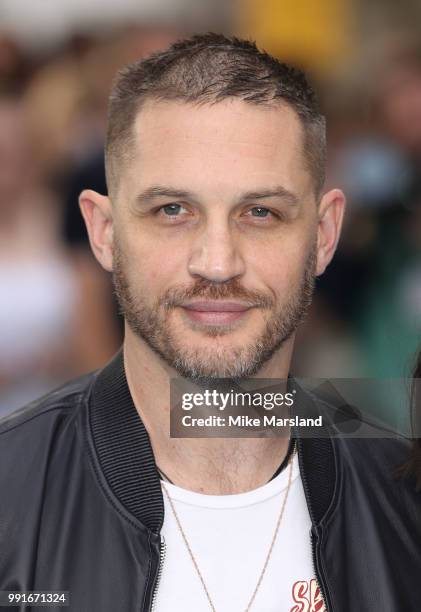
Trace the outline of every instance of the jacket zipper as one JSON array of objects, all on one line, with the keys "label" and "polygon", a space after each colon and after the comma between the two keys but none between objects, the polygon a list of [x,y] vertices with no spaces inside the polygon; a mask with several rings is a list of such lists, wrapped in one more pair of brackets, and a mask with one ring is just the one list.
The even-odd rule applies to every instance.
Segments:
[{"label": "jacket zipper", "polygon": [[[317,585],[322,595],[327,612],[333,612],[333,608],[327,595],[328,591],[321,569],[317,561],[317,555],[315,537],[319,538],[316,528],[312,527],[310,531],[310,535],[312,558],[313,570]],[[310,493],[304,469],[302,464],[301,453],[298,453],[298,456],[302,481],[306,496],[307,504],[310,497]],[[314,517],[311,508],[308,504],[313,526],[315,525]],[[297,440],[297,448],[300,443],[299,437]]]},{"label": "jacket zipper", "polygon": [[157,576],[153,592],[151,605],[150,612],[154,612],[156,608],[157,593],[162,574],[166,553],[166,543],[163,535],[161,534],[160,556],[158,569]]},{"label": "jacket zipper", "polygon": [[[327,590],[324,584],[321,571],[317,569],[318,567],[316,553],[316,547],[313,532],[311,529],[310,535],[312,554],[312,559],[314,575],[316,580],[317,585],[322,595],[326,610],[326,612],[332,612],[333,608],[331,606],[330,602],[327,597]],[[323,583],[323,588],[321,587]]]}]

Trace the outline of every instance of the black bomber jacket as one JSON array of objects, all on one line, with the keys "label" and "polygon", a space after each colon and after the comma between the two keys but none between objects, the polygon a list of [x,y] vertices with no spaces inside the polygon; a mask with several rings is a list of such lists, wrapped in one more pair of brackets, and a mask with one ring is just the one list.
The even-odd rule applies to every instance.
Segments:
[{"label": "black bomber jacket", "polygon": [[[164,501],[149,437],[130,397],[121,352],[103,369],[72,382],[2,419],[0,423],[0,591],[68,591],[71,612],[150,612],[153,608],[154,594],[159,586],[161,543],[160,532],[164,517]],[[329,612],[421,612],[421,497],[410,481],[396,478],[393,470],[407,458],[408,440],[396,437],[339,437],[328,434],[317,437],[298,435],[296,440],[301,475],[312,524],[311,534],[315,574]],[[20,605],[7,610],[39,610],[36,606]],[[313,403],[318,401],[305,391],[302,401]]]}]

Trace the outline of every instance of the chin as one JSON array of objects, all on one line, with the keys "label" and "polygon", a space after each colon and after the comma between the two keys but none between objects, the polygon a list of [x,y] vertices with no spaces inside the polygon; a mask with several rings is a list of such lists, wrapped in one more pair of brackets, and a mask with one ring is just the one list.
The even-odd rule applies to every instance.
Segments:
[{"label": "chin", "polygon": [[231,338],[224,342],[219,338],[210,339],[210,342],[203,341],[196,344],[192,343],[178,346],[176,370],[183,375],[190,373],[187,377],[232,378],[241,377],[251,371],[255,356],[245,348],[245,342],[233,342]]}]

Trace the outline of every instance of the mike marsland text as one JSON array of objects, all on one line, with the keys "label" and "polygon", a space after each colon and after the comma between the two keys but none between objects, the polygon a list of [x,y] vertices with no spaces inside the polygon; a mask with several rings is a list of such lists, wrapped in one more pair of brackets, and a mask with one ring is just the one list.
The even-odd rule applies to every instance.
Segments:
[{"label": "mike marsland text", "polygon": [[223,417],[222,416],[210,415],[206,417],[194,417],[190,415],[184,415],[181,420],[184,427],[234,427],[238,428],[267,427],[286,427],[290,426],[301,427],[323,427],[322,416],[314,418],[292,417],[284,418],[273,415],[265,415],[261,417],[252,417],[243,415]]}]

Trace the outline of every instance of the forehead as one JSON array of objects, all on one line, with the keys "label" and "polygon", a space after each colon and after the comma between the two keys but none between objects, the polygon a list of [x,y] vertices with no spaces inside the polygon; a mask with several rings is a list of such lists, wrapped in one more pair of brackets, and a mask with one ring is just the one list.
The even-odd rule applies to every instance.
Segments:
[{"label": "forehead", "polygon": [[284,103],[266,107],[258,106],[236,99],[230,99],[211,105],[196,105],[177,102],[156,102],[149,99],[139,112],[134,125],[135,146],[133,159],[129,166],[128,177],[129,182],[167,182],[185,187],[186,181],[205,187],[228,187],[241,181],[241,186],[253,188],[281,182],[286,188],[296,189],[310,181],[303,157],[303,136],[301,122],[293,109]]}]

